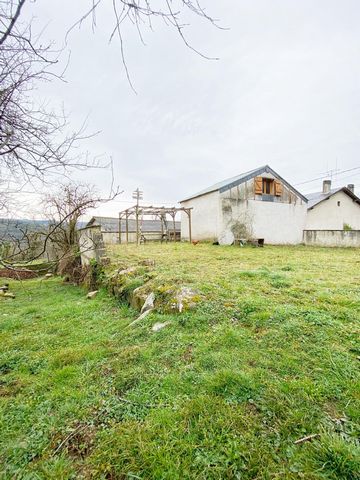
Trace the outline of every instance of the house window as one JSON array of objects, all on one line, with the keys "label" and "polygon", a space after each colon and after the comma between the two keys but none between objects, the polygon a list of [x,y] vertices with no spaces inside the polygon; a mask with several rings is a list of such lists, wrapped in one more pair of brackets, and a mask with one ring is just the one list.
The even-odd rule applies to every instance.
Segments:
[{"label": "house window", "polygon": [[270,178],[256,177],[254,179],[254,191],[255,195],[270,195],[281,196],[283,192],[283,188],[282,184],[280,180],[275,180]]},{"label": "house window", "polygon": [[262,181],[262,192],[263,194],[272,195],[274,192],[274,181],[273,179],[263,178]]},{"label": "house window", "polygon": [[337,204],[337,206],[340,206],[340,201],[338,201]]}]

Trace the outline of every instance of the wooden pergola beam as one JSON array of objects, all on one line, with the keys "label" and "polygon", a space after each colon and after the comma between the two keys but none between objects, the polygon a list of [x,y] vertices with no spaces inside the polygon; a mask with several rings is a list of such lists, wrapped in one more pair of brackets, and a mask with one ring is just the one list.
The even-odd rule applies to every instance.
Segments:
[{"label": "wooden pergola beam", "polygon": [[139,216],[152,216],[159,217],[161,222],[161,235],[164,236],[164,224],[166,224],[166,216],[168,215],[172,218],[173,224],[173,240],[176,241],[176,222],[175,218],[177,213],[183,212],[187,214],[189,225],[189,241],[192,241],[191,208],[181,207],[168,207],[162,206],[158,207],[150,206],[143,206],[135,205],[119,212],[119,241],[121,244],[121,223],[124,218],[126,221],[126,243],[129,243],[129,218],[134,217],[136,221],[137,239],[138,245],[140,241],[139,222]]}]

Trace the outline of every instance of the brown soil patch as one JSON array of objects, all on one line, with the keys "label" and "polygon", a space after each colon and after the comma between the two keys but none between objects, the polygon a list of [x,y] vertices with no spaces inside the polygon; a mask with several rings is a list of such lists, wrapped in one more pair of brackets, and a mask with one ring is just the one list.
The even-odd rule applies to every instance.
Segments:
[{"label": "brown soil patch", "polygon": [[0,270],[0,278],[10,278],[16,280],[23,280],[35,278],[39,275],[36,272],[32,271],[15,270],[11,270],[4,268]]}]

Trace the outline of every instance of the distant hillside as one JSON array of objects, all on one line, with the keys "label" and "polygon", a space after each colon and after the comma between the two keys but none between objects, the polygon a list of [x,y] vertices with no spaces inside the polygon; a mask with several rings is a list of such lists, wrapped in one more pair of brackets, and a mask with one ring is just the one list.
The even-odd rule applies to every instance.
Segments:
[{"label": "distant hillside", "polygon": [[[18,219],[10,219],[0,218],[0,241],[7,241],[18,240],[23,238],[25,232],[36,232],[45,231],[49,224],[49,220],[40,220]],[[79,222],[78,226],[81,228],[86,225],[86,222]]]},{"label": "distant hillside", "polygon": [[25,232],[33,232],[45,230],[47,228],[48,222],[47,220],[38,220],[16,219],[6,219],[2,218],[4,219],[0,219],[0,241],[10,241],[16,239],[21,239]]}]

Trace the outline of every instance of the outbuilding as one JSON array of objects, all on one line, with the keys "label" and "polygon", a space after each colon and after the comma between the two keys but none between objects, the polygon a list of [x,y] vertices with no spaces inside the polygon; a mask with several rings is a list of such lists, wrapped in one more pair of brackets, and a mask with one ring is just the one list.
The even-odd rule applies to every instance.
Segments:
[{"label": "outbuilding", "polygon": [[308,201],[308,208],[305,227],[303,237],[303,241],[307,245],[350,247],[360,247],[360,198],[355,195],[354,190],[354,185],[350,184],[345,187],[331,189],[331,180],[324,180],[322,191],[313,193],[307,194]]},{"label": "outbuilding", "polygon": [[[180,201],[182,207],[191,208],[193,238],[197,240],[219,241],[219,243],[231,243],[236,240],[247,239],[263,239],[265,243],[278,244],[297,244],[302,242],[307,213],[307,198],[303,195],[269,166],[269,164],[215,184]],[[182,215],[182,239],[186,241],[189,237],[188,224],[186,217]]]},{"label": "outbuilding", "polygon": [[360,230],[360,199],[354,194],[354,185],[350,184],[345,187],[331,189],[331,180],[324,180],[322,191],[309,194],[307,194],[308,202],[308,212],[306,222],[306,230]]},{"label": "outbuilding", "polygon": [[[136,222],[133,218],[128,220],[128,235],[126,235],[126,223],[124,220],[120,221],[119,218],[109,217],[95,216],[86,224],[86,228],[95,227],[100,227],[100,229],[104,243],[109,244],[126,243],[127,240],[130,243],[134,243],[137,241]],[[162,236],[163,234],[160,220],[152,219],[141,219],[141,235],[147,240],[154,240],[158,241],[162,240]],[[181,226],[179,221],[175,221],[175,228],[176,234],[180,239],[180,230]],[[120,232],[120,227],[121,229],[121,235]]]}]

